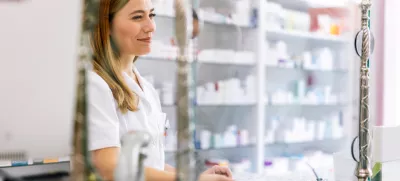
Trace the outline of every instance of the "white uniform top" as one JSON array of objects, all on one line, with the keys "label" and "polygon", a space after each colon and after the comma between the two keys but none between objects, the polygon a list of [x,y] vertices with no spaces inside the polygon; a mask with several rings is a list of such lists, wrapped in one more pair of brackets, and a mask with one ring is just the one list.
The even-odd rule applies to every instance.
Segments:
[{"label": "white uniform top", "polygon": [[145,166],[154,168],[164,170],[165,155],[163,141],[165,127],[167,123],[166,114],[162,112],[158,95],[153,86],[142,77],[135,68],[134,71],[143,90],[139,86],[134,80],[125,73],[124,74],[125,81],[132,91],[134,91],[139,97],[138,111],[133,112],[129,111],[122,115],[117,106],[111,90],[108,85],[99,75],[94,72],[90,72],[88,75],[88,95],[89,99],[88,103],[89,123],[89,150],[94,150],[111,147],[120,147],[120,138],[126,133],[132,131],[146,131],[152,135],[152,140],[145,153],[147,153],[147,157],[145,161]]}]

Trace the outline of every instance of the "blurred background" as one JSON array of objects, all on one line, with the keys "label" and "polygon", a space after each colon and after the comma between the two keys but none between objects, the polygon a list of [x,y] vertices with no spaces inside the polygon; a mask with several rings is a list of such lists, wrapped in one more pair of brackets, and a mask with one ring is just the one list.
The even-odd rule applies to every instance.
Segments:
[{"label": "blurred background", "polygon": [[[195,132],[193,136],[195,144],[197,164],[203,167],[215,165],[227,165],[236,173],[248,172],[281,175],[295,172],[310,171],[309,164],[323,175],[333,175],[333,154],[339,152],[350,152],[350,142],[358,134],[359,76],[359,58],[354,49],[354,37],[360,29],[361,20],[358,0],[200,0],[195,13],[199,20],[200,35],[192,40],[189,53],[191,57],[190,65],[192,74],[190,78],[195,85],[190,88],[196,99],[193,101],[194,109]],[[396,125],[400,119],[395,109],[398,101],[397,91],[398,74],[396,61],[399,57],[396,52],[398,26],[394,18],[400,3],[395,0],[372,0],[371,28],[375,38],[375,50],[370,62],[371,72],[371,89],[370,108],[372,125]],[[176,90],[177,50],[174,35],[174,14],[173,0],[154,0],[157,30],[154,36],[152,53],[146,56],[140,57],[136,64],[141,74],[157,88],[164,111],[167,115],[171,126],[166,136],[166,158],[168,163],[175,165],[176,129],[177,124],[175,97]],[[8,162],[0,162],[0,166],[10,167]],[[57,160],[66,164],[69,158],[64,158]]]},{"label": "blurred background", "polygon": [[[346,144],[352,139],[357,129],[358,86],[359,62],[354,49],[354,35],[359,29],[360,22],[359,9],[356,2],[341,1],[269,0],[265,2],[247,0],[201,0],[197,11],[201,32],[199,37],[193,40],[190,53],[192,57],[191,67],[194,84],[191,91],[195,94],[194,110],[196,129],[194,138],[197,154],[198,164],[209,166],[216,164],[230,166],[234,172],[263,172],[284,174],[290,171],[300,171],[309,167],[302,161],[306,160],[315,167],[329,171],[333,169],[332,153],[351,148]],[[174,151],[176,147],[176,108],[175,103],[176,57],[177,49],[174,43],[174,13],[172,0],[159,0],[155,2],[157,31],[155,37],[152,53],[138,60],[137,67],[155,86],[159,93],[164,110],[167,114],[171,124],[166,141],[167,162],[173,165],[175,160]]]},{"label": "blurred background", "polygon": [[[354,49],[354,36],[360,30],[361,20],[359,5],[360,1],[332,0],[266,0],[265,2],[252,0],[201,0],[197,11],[201,30],[200,36],[192,41],[191,61],[193,86],[191,90],[195,95],[194,108],[196,131],[194,136],[198,162],[201,166],[222,165],[229,165],[234,172],[259,172],[283,175],[290,172],[309,170],[305,161],[325,174],[333,174],[333,152],[350,152],[350,141],[358,134],[359,76],[360,60]],[[175,103],[176,55],[177,49],[174,43],[174,21],[173,0],[160,0],[155,3],[157,13],[156,22],[157,26],[156,39],[152,53],[145,57],[141,57],[137,63],[139,70],[151,80],[158,90],[164,110],[167,114],[171,124],[166,142],[167,161],[173,165],[175,160],[174,151],[176,147],[176,108]],[[388,3],[374,1],[371,18],[373,23],[371,28],[376,40],[374,54],[371,60],[371,119],[374,125],[383,125],[383,120],[394,120],[395,112],[390,110],[394,103],[391,91],[395,90],[393,82],[385,83],[383,77],[396,77],[384,61],[384,27],[389,25],[383,21],[383,8],[390,8]]]}]

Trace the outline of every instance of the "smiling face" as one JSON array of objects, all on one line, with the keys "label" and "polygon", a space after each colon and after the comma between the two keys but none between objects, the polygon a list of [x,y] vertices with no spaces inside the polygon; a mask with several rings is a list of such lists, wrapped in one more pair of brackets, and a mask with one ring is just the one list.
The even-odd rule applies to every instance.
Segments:
[{"label": "smiling face", "polygon": [[129,2],[119,11],[115,14],[112,20],[111,33],[112,38],[116,44],[119,50],[121,55],[132,55],[139,56],[147,54],[151,51],[151,47],[152,35],[156,28],[153,18],[155,16],[153,6],[150,0],[129,0]]}]

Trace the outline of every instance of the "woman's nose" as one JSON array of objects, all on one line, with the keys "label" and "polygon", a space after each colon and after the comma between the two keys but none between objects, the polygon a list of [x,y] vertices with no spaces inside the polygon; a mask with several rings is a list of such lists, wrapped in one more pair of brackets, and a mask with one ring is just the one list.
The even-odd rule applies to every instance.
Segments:
[{"label": "woman's nose", "polygon": [[156,27],[154,20],[149,18],[144,25],[143,29],[145,33],[150,33],[155,31]]}]

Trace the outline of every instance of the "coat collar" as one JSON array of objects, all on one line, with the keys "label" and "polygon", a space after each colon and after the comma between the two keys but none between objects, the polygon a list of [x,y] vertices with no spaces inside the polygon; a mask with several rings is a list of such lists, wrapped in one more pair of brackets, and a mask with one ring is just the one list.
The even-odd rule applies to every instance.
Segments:
[{"label": "coat collar", "polygon": [[[151,107],[150,100],[145,96],[147,95],[145,94],[150,95],[150,91],[148,87],[149,86],[148,84],[139,73],[135,67],[133,70],[138,80],[141,87],[139,86],[135,80],[130,77],[127,73],[123,72],[123,74],[125,81],[128,86],[133,92],[139,96],[139,105],[142,101],[142,103],[147,103],[149,107]],[[142,89],[143,87],[143,91]]]}]

